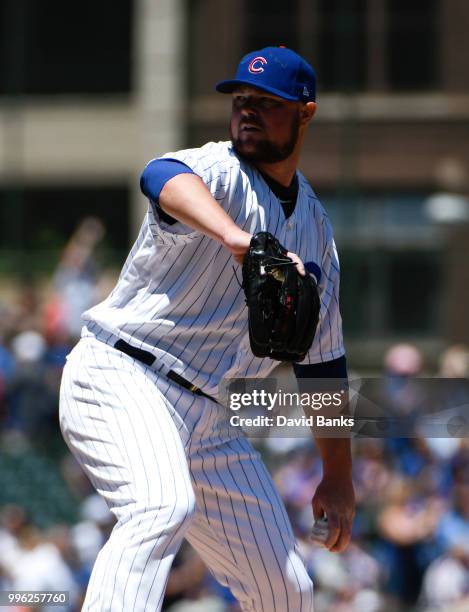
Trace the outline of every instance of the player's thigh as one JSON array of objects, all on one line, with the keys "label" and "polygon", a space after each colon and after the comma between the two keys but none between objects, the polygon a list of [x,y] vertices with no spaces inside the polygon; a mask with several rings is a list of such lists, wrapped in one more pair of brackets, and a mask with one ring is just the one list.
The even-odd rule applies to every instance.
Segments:
[{"label": "player's thigh", "polygon": [[235,438],[216,446],[206,448],[191,457],[190,466],[197,503],[197,514],[186,535],[219,580],[230,587],[239,599],[253,602],[253,610],[301,611],[312,610],[312,585],[300,556],[285,507],[259,454],[245,438]]},{"label": "player's thigh", "polygon": [[155,372],[149,372],[118,351],[96,340],[82,339],[70,356],[63,373],[60,398],[60,425],[66,442],[99,493],[103,495],[112,511],[120,518],[120,510],[135,504],[146,504],[155,507],[173,502],[190,510],[194,500],[183,443],[178,430],[168,409],[167,401],[155,382]]}]

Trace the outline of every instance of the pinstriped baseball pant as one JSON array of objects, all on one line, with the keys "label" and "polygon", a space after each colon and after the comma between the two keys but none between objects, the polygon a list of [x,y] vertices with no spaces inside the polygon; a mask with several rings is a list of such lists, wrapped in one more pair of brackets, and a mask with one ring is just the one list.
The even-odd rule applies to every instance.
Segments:
[{"label": "pinstriped baseball pant", "polygon": [[62,378],[60,405],[60,422],[64,439],[97,490],[104,498],[117,521],[108,541],[99,553],[93,569],[83,609],[90,612],[160,611],[172,561],[184,538],[194,546],[218,581],[230,588],[245,612],[311,612],[313,608],[313,587],[299,554],[285,508],[259,455],[246,439],[228,431],[225,409],[211,400],[193,394],[137,361],[93,337],[82,339],[69,356]]}]

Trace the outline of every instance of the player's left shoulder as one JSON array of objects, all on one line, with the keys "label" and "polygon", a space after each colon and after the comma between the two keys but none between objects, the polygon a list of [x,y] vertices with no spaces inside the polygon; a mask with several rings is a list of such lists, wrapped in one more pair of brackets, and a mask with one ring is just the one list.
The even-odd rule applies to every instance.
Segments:
[{"label": "player's left shoulder", "polygon": [[226,167],[232,166],[235,161],[230,151],[229,143],[221,141],[217,142],[210,141],[198,147],[189,148],[176,151],[171,151],[166,153],[155,159],[174,159],[183,162],[197,174],[202,176],[205,174],[214,174]]},{"label": "player's left shoulder", "polygon": [[231,166],[235,165],[239,165],[239,160],[233,153],[232,145],[230,141],[211,141],[200,147],[200,152],[205,155],[211,158],[219,164]]}]

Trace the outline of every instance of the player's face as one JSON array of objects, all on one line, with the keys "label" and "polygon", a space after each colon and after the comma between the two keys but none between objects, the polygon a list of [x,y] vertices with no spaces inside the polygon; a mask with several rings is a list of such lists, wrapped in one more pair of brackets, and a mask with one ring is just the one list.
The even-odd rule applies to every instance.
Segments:
[{"label": "player's face", "polygon": [[234,90],[230,128],[231,139],[236,152],[253,162],[273,163],[283,161],[292,154],[298,139],[300,123],[300,103],[288,101],[258,89],[245,87]]}]

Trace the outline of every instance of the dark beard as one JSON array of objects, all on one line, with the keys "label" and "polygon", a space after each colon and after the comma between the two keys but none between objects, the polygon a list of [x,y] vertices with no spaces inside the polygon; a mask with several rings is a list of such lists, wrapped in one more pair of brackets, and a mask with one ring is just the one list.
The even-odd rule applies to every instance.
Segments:
[{"label": "dark beard", "polygon": [[274,163],[283,161],[291,155],[295,147],[298,138],[300,121],[299,114],[293,117],[292,122],[290,139],[284,145],[277,145],[266,139],[258,142],[255,149],[250,151],[244,152],[242,143],[239,138],[234,139],[230,125],[230,134],[233,147],[236,153],[245,159],[251,162],[270,163]]}]

